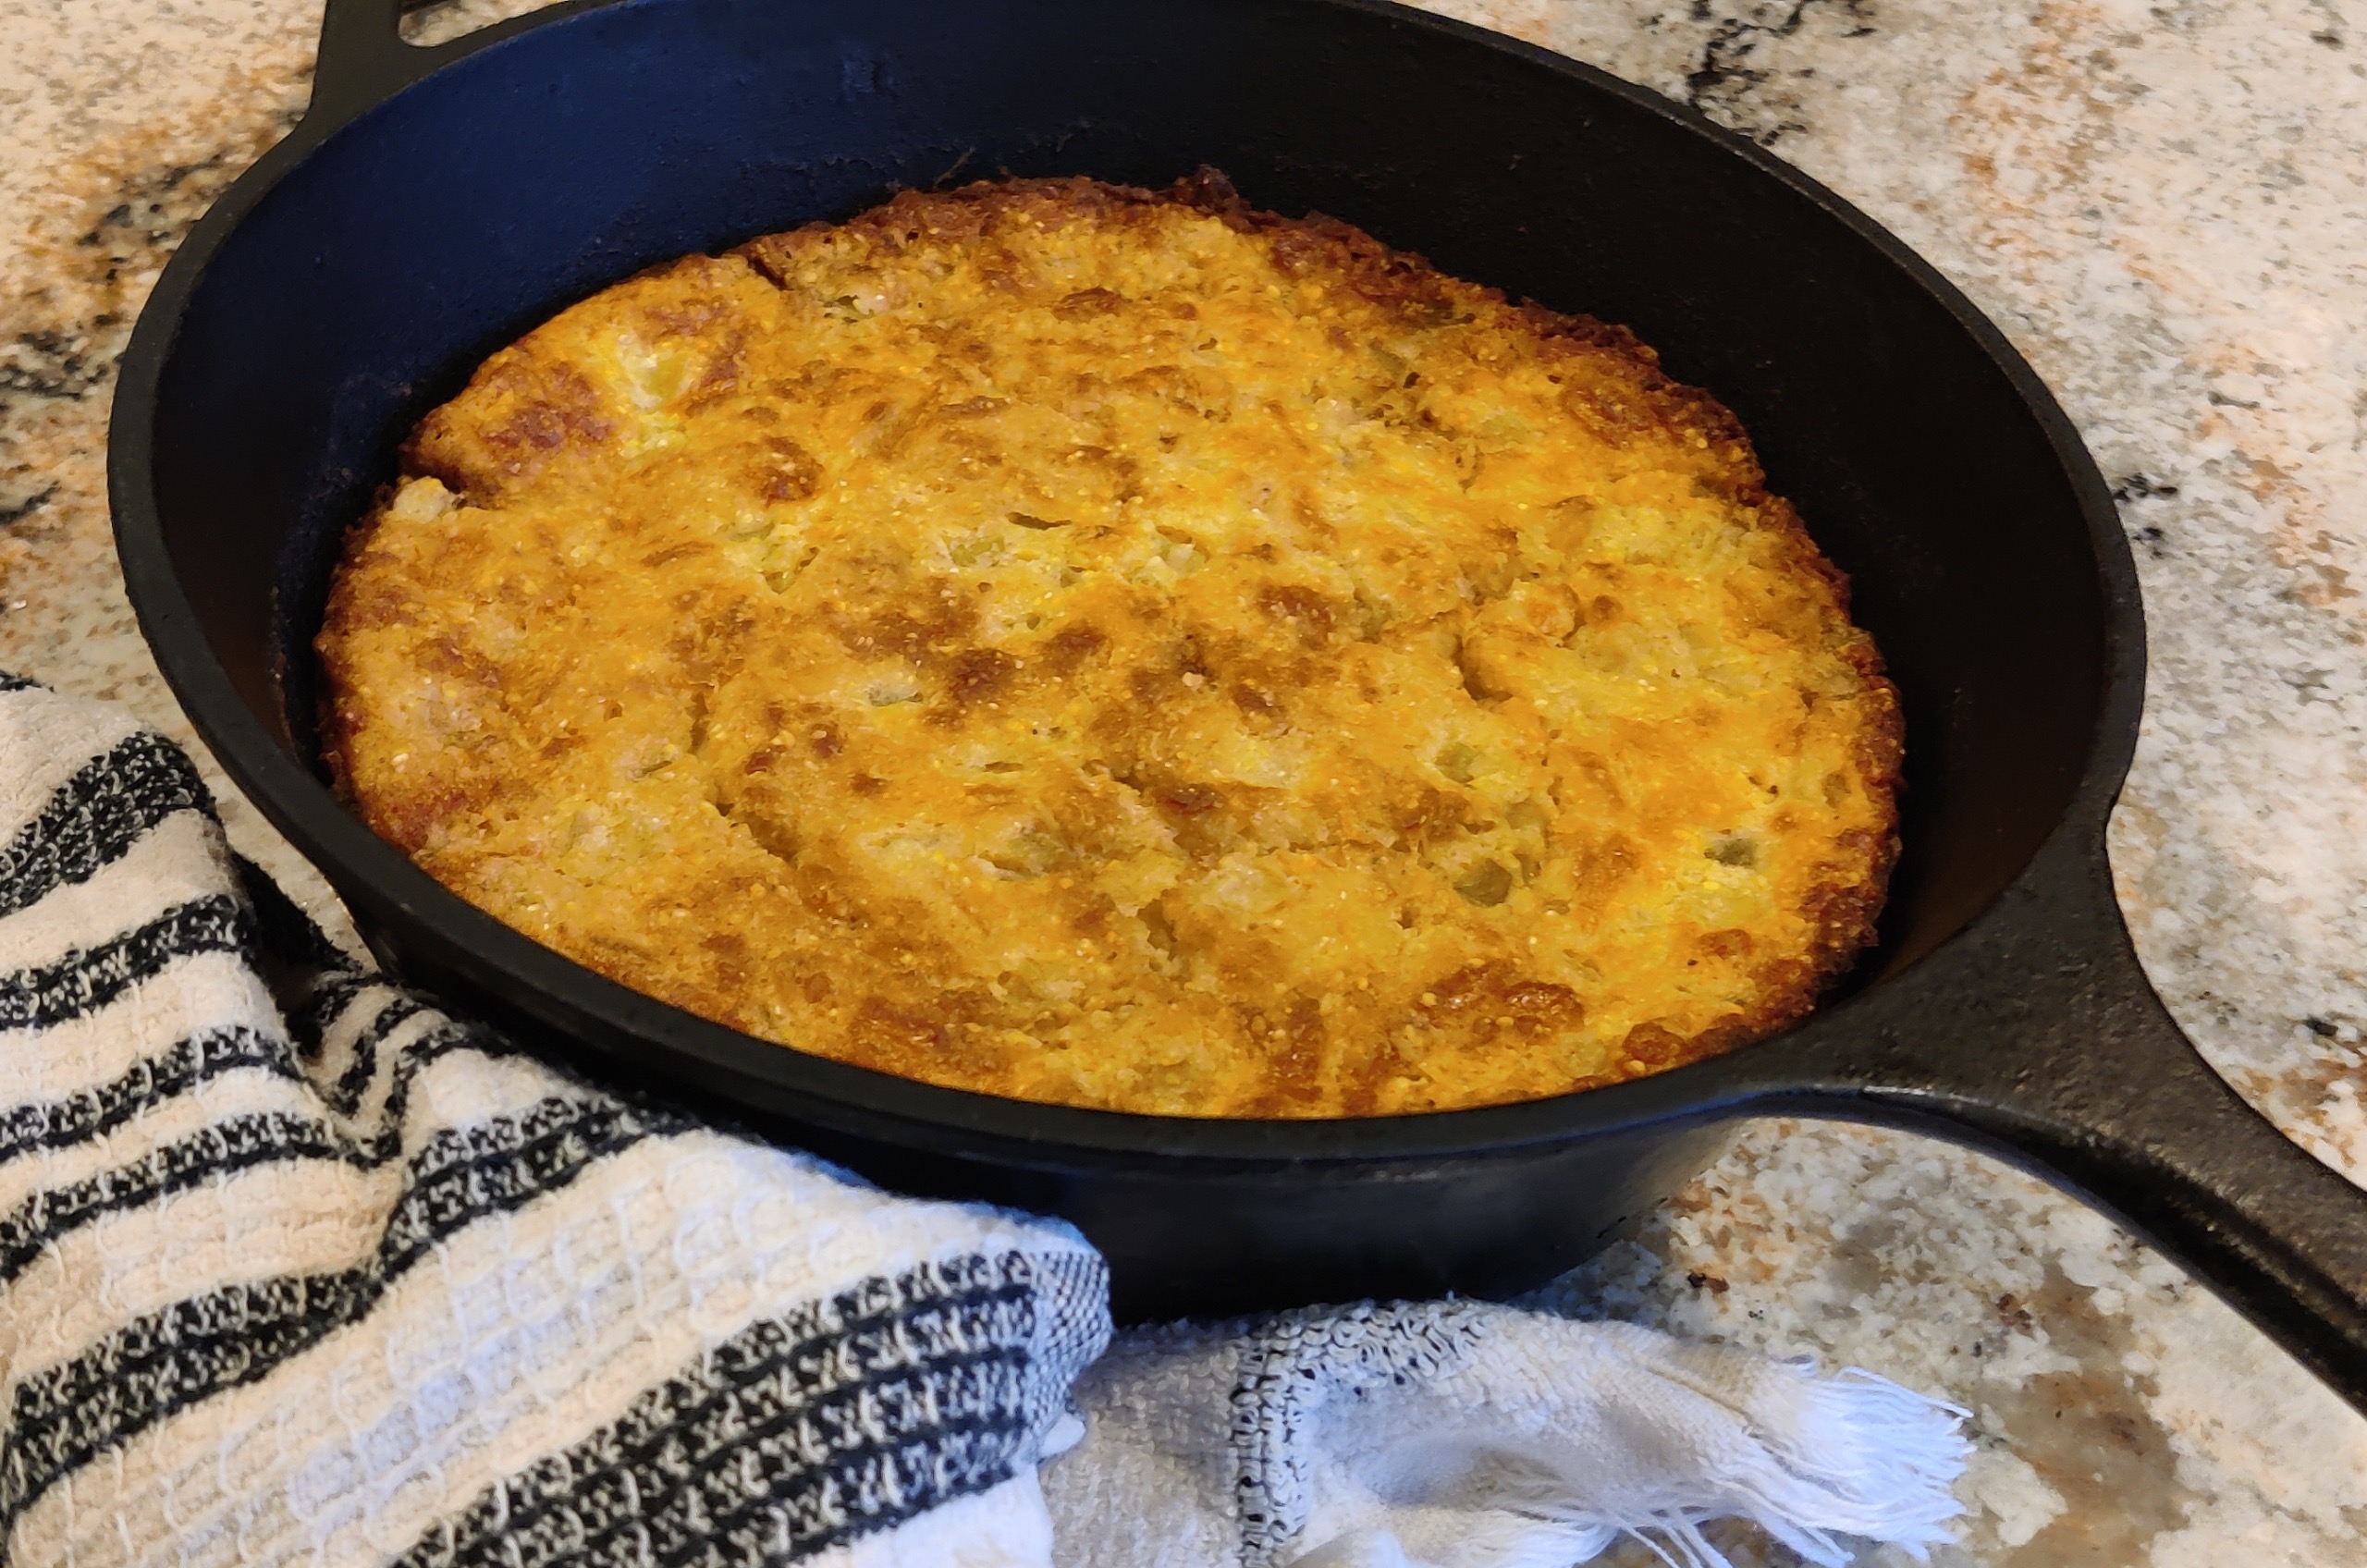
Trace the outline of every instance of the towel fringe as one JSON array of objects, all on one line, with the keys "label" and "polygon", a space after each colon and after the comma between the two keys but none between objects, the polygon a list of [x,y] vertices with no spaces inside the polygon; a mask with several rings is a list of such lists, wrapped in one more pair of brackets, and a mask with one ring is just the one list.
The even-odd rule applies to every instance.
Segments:
[{"label": "towel fringe", "polygon": [[[1746,1411],[1759,1452],[1755,1461],[1719,1477],[1729,1505],[1711,1509],[1661,1507],[1625,1515],[1576,1502],[1528,1497],[1523,1506],[1573,1531],[1634,1537],[1672,1568],[1731,1568],[1730,1561],[1703,1534],[1699,1525],[1716,1517],[1744,1517],[1817,1568],[1847,1568],[1853,1554],[1838,1537],[1877,1539],[1900,1546],[1919,1562],[1928,1562],[1928,1548],[1954,1538],[1944,1525],[1962,1512],[1951,1489],[1971,1450],[1959,1428],[1971,1413],[1854,1366],[1821,1378],[1811,1359],[1777,1364],[1796,1380]],[[1487,1568],[1558,1568],[1571,1562],[1552,1537],[1539,1533],[1533,1561],[1527,1539]]]}]

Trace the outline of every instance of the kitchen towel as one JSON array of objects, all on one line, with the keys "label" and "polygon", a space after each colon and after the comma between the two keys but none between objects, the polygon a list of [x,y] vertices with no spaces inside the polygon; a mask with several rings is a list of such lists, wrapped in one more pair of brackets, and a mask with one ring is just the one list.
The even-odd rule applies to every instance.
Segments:
[{"label": "kitchen towel", "polygon": [[1697,1526],[1717,1515],[1749,1516],[1814,1563],[1846,1562],[1847,1535],[1921,1548],[1946,1537],[1962,1415],[1874,1378],[1473,1303],[1364,1305],[1110,1338],[1103,1263],[1066,1225],[986,1207],[891,1197],[840,1171],[578,1078],[391,984],[327,941],[269,881],[227,851],[205,789],[182,753],[117,709],[0,677],[0,1551],[16,1564],[484,1564],[507,1568],[798,1563],[936,1568],[1559,1568],[1632,1533],[1686,1568],[1721,1562]]}]

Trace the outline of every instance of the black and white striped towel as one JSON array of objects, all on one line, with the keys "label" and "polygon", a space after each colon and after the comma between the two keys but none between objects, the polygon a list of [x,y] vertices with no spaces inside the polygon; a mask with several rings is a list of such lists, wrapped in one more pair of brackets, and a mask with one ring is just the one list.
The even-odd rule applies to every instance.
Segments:
[{"label": "black and white striped towel", "polygon": [[1843,1562],[1834,1530],[1919,1546],[1941,1538],[1962,1452],[1953,1414],[1864,1374],[1838,1378],[1644,1332],[1460,1304],[1342,1310],[1129,1337],[1110,1357],[1103,1263],[1063,1224],[980,1207],[892,1198],[799,1155],[742,1141],[585,1084],[392,986],[334,948],[258,873],[227,854],[203,786],[183,753],[117,710],[0,676],[0,1563],[702,1568],[796,1562],[825,1568],[1558,1568],[1639,1529],[1686,1562],[1717,1562],[1694,1525],[1718,1513],[1755,1516],[1814,1562]]}]

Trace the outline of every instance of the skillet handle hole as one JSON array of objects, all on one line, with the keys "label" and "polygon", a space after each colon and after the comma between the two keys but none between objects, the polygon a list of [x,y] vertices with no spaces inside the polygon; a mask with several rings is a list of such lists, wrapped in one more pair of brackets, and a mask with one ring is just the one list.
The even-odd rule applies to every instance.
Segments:
[{"label": "skillet handle hole", "polygon": [[399,36],[405,43],[427,48],[457,40],[492,25],[545,8],[556,0],[427,0],[423,4],[407,4],[399,24]]}]

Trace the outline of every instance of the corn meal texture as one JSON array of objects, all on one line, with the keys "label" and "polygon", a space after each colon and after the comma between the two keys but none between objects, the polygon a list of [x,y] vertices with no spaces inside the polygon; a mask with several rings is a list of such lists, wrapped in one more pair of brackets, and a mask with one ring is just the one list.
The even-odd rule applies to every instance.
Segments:
[{"label": "corn meal texture", "polygon": [[1621,330],[1505,301],[1340,224],[1254,213],[1210,175],[1158,194],[1079,180],[982,183],[658,268],[583,301],[496,356],[413,435],[399,482],[350,539],[323,634],[330,763],[368,821],[454,891],[535,938],[640,990],[783,1045],[931,1082],[1032,1099],[1181,1115],[1298,1118],[1409,1112],[1550,1096],[1661,1070],[1793,1022],[1868,939],[1894,850],[1897,704],[1831,569],[1762,476],[1734,420]]}]

